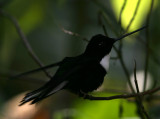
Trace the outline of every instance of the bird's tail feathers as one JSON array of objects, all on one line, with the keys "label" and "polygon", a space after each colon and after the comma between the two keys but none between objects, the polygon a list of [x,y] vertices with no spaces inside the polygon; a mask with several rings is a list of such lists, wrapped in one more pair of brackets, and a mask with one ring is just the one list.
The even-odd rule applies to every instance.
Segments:
[{"label": "bird's tail feathers", "polygon": [[67,83],[67,81],[65,81],[59,84],[59,85],[54,88],[53,89],[54,85],[53,87],[49,85],[48,86],[49,82],[47,85],[45,85],[42,87],[38,89],[31,92],[27,93],[20,103],[19,106],[20,106],[26,103],[31,101],[30,105],[31,104],[34,104],[47,97],[51,95],[64,88],[64,87]]},{"label": "bird's tail feathers", "polygon": [[[41,88],[40,88],[31,92],[27,93],[23,99],[21,101],[19,105],[20,106],[21,106],[26,103],[30,101],[32,101],[39,97],[39,95],[46,89],[43,87]],[[31,103],[32,105],[32,102]]]}]

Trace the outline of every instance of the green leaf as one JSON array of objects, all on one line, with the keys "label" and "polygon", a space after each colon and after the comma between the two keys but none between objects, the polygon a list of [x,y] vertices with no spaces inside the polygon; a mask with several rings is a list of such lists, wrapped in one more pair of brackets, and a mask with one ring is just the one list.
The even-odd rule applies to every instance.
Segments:
[{"label": "green leaf", "polygon": [[[143,24],[146,17],[145,17],[147,14],[150,8],[150,6],[151,0],[150,0],[146,2],[145,0],[141,0],[138,11],[132,25],[131,26],[129,30],[130,31],[132,31],[138,28]],[[126,6],[123,12],[122,17],[122,25],[125,29],[126,28],[130,21],[134,13],[138,0],[127,0]],[[123,5],[124,0],[111,0],[111,3],[114,10],[115,14],[117,18],[118,21],[119,17],[122,5]],[[157,5],[157,3],[155,0],[155,5],[154,7],[158,6]]]},{"label": "green leaf", "polygon": [[[121,102],[122,104],[122,106],[123,110],[122,115],[124,118],[127,117],[137,117],[136,110],[136,106],[134,102],[129,102],[125,100],[121,99],[114,99],[116,100],[102,101],[96,101],[84,100],[80,100],[75,104],[76,110],[78,115],[77,116],[76,114],[74,119],[119,119],[119,106]],[[111,94],[107,95],[108,96]]]}]

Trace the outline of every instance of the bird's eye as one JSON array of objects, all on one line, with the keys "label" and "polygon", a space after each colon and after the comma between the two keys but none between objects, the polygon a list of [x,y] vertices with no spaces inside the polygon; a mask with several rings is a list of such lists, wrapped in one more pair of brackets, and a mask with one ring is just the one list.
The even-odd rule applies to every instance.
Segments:
[{"label": "bird's eye", "polygon": [[101,42],[97,45],[102,46],[103,44],[103,42]]}]

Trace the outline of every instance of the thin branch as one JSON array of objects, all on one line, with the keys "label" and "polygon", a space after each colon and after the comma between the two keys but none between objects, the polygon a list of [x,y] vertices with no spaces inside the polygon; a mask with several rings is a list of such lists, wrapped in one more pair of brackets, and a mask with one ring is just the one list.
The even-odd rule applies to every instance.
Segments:
[{"label": "thin branch", "polygon": [[[117,24],[117,21],[113,12],[110,8],[110,4],[104,4],[102,1],[98,0],[89,0],[92,2],[102,11],[104,12],[106,16],[112,20],[112,22],[111,20],[112,24]],[[106,5],[107,5],[107,6],[106,7]]]},{"label": "thin branch", "polygon": [[31,74],[31,73],[35,73],[42,70],[52,68],[56,66],[58,66],[63,62],[61,61],[56,63],[48,65],[47,65],[43,67],[37,69],[31,70],[27,72],[22,73],[18,75],[11,77],[11,79],[19,78],[19,77]]},{"label": "thin branch", "polygon": [[117,54],[119,58],[120,62],[121,65],[123,69],[127,79],[127,81],[132,92],[134,93],[135,92],[133,88],[132,84],[130,80],[130,76],[127,68],[125,62],[124,64],[124,60],[122,56],[122,52],[118,50],[114,45],[113,47]]},{"label": "thin branch", "polygon": [[[129,73],[127,68],[124,62],[124,60],[122,56],[122,49],[120,52],[119,49],[117,49],[114,45],[113,47],[115,51],[116,51],[117,55],[118,56],[123,69],[126,76],[127,80],[132,92],[135,92],[131,83]],[[101,15],[102,15],[106,22],[114,33],[115,33],[116,36],[118,36],[118,34],[112,25],[109,21],[107,17],[103,11],[101,11]],[[146,26],[144,27],[142,27],[142,29],[138,29],[138,31],[144,29]],[[121,38],[125,36],[126,38],[126,35],[123,36],[119,38]],[[137,32],[136,30],[135,32]]]},{"label": "thin branch", "polygon": [[82,40],[86,41],[84,42],[89,42],[89,40],[81,36],[80,34],[67,30],[60,25],[58,25],[61,30],[65,33],[70,35],[82,38]]},{"label": "thin branch", "polygon": [[125,31],[125,33],[128,31],[134,20],[137,14],[141,0],[138,0],[134,13]]},{"label": "thin branch", "polygon": [[[124,62],[121,52],[114,46],[113,47],[115,51],[116,52],[121,64],[126,76],[127,80],[132,92],[134,92],[133,86],[132,85],[130,79],[129,73]],[[106,14],[102,14],[109,26],[111,26],[112,31],[118,36],[118,34],[115,29],[114,29],[112,25],[109,21],[105,15]],[[103,13],[103,12],[102,11],[102,13]]]},{"label": "thin branch", "polygon": [[148,49],[149,49],[150,36],[149,33],[149,25],[151,14],[153,8],[154,0],[151,0],[150,10],[149,11],[147,17],[146,24],[148,27],[146,30],[146,44],[147,42],[146,49],[146,59],[145,57],[146,61],[145,59],[145,65],[144,70],[145,68],[144,77],[144,86],[143,91],[145,91],[147,83],[147,74],[148,70],[149,60],[150,54]]},{"label": "thin branch", "polygon": [[[127,80],[132,92],[134,92],[133,86],[132,85],[130,79],[129,73],[124,62],[121,52],[114,46],[113,47],[114,49],[117,54],[117,56],[119,59],[123,69],[126,76]],[[112,30],[113,32],[114,30],[114,32],[118,37],[118,34],[111,26]],[[108,22],[106,22],[110,25],[112,25]],[[107,19],[105,20],[109,21]]]},{"label": "thin branch", "polygon": [[126,6],[127,2],[127,0],[124,0],[120,13],[119,17],[119,21],[118,21],[121,27],[121,22],[122,18],[121,18],[124,10]]},{"label": "thin branch", "polygon": [[94,100],[107,100],[120,99],[124,99],[131,98],[135,97],[139,95],[142,97],[146,95],[149,95],[154,93],[160,90],[160,87],[159,87],[146,91],[142,92],[138,94],[137,93],[131,94],[126,94],[118,95],[107,97],[97,97],[89,95],[87,95],[84,97],[85,99]]},{"label": "thin branch", "polygon": [[139,36],[138,36],[135,38],[139,40],[137,41],[141,41],[139,42],[144,45],[146,47],[147,46],[151,57],[150,57],[156,64],[160,66],[160,62],[158,58],[157,57],[157,56],[154,52],[152,48],[150,47],[148,43],[147,43]]},{"label": "thin branch", "polygon": [[134,68],[134,80],[137,92],[137,93],[141,92],[139,90],[138,82],[137,82],[136,69],[136,60],[134,60],[135,65]]},{"label": "thin branch", "polygon": [[103,24],[102,17],[102,11],[99,11],[98,14],[98,21],[101,26],[102,26],[104,33],[108,38],[109,36],[106,29],[105,25]]},{"label": "thin branch", "polygon": [[130,80],[130,76],[127,68],[124,62],[124,60],[121,53],[119,51],[119,59],[122,67],[124,71],[129,85],[132,92],[135,93],[134,89],[133,88],[132,84]]},{"label": "thin branch", "polygon": [[117,54],[117,55],[119,58],[120,63],[123,69],[126,76],[127,81],[132,92],[135,93],[134,89],[133,88],[132,84],[130,80],[130,76],[127,68],[125,62],[124,64],[124,60],[122,56],[122,52],[118,50],[114,45],[113,47],[114,49]]},{"label": "thin branch", "polygon": [[[19,24],[15,17],[14,17],[2,10],[0,10],[0,13],[11,21],[15,27],[17,31],[17,32],[22,40],[23,40],[23,42],[27,49],[29,54],[37,64],[41,67],[43,67],[44,66],[40,60],[36,55],[29,43],[28,40],[25,35],[21,29]],[[51,78],[51,76],[45,69],[43,70],[46,75],[50,78]]]},{"label": "thin branch", "polygon": [[102,25],[102,26],[104,33],[104,35],[105,33],[108,38],[108,35],[105,25]]},{"label": "thin branch", "polygon": [[[119,48],[117,53],[119,54],[119,59],[123,69],[127,78],[128,83],[132,92],[135,93],[134,88],[133,90],[133,86],[130,80],[130,77],[129,72],[127,68],[125,62],[124,64],[124,60],[122,56],[123,52],[122,51],[123,43],[122,39],[119,44]],[[117,40],[125,38],[125,37],[137,32],[142,30],[146,28],[146,26],[143,27],[132,32],[128,33],[124,35],[119,38],[117,38]]]},{"label": "thin branch", "polygon": [[[107,15],[102,11],[100,11],[99,14],[103,17],[105,22],[107,23],[109,27],[113,32],[117,37],[119,35],[114,27],[110,21]],[[104,32],[105,32],[105,31],[104,30]],[[107,34],[106,35],[107,37]]]},{"label": "thin branch", "polygon": [[[145,119],[143,115],[144,114],[145,115],[147,119],[150,119],[149,116],[145,110],[144,105],[143,107],[142,99],[141,95],[139,95],[137,97],[137,103],[139,103],[138,107],[139,106],[141,110],[140,113],[141,111],[141,117]],[[136,71],[136,60],[134,60],[135,65],[134,70],[134,80],[137,92],[137,94],[139,94],[140,93],[138,84],[137,80]]]},{"label": "thin branch", "polygon": [[[25,76],[24,75],[23,80],[18,80],[21,81],[25,81],[29,83],[29,82],[35,84],[39,84],[37,83],[41,84],[46,82],[46,79],[45,81],[43,77],[35,78],[29,76]],[[15,76],[15,74],[16,74],[20,71],[11,70],[13,71],[5,72],[0,72],[0,79],[3,80],[9,81],[11,79],[9,77]]]},{"label": "thin branch", "polygon": [[[126,76],[127,80],[132,92],[134,92],[133,86],[132,85],[130,79],[129,73],[124,62],[121,52],[114,46],[113,47],[115,51],[116,52],[121,64]],[[118,34],[115,29],[114,29],[112,25],[109,21],[105,15],[106,14],[102,14],[106,21],[109,26],[111,26],[112,31],[118,36]],[[103,12],[102,11],[102,13],[103,13]]]}]

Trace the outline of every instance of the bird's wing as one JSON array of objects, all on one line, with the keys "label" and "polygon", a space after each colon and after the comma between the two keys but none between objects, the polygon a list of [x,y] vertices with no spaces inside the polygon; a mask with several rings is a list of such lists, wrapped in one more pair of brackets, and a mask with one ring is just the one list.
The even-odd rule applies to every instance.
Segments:
[{"label": "bird's wing", "polygon": [[27,75],[38,72],[38,71],[42,71],[46,69],[52,68],[58,66],[63,62],[61,61],[56,63],[55,63],[41,67],[42,68],[35,69],[22,73],[15,76],[12,76],[11,79],[14,79]]},{"label": "bird's wing", "polygon": [[81,57],[76,57],[72,58],[68,57],[66,58],[65,58],[59,68],[54,76],[46,85],[46,86],[51,88],[52,90],[53,91],[49,93],[49,95],[54,93],[64,88],[68,83],[70,79],[67,77],[69,77],[74,74],[75,74],[80,71],[84,69],[85,69],[86,65],[87,65],[93,61],[90,59],[85,58]]},{"label": "bird's wing", "polygon": [[90,59],[84,58],[80,56],[78,57],[73,57],[75,58],[69,57],[65,58],[62,62],[59,68],[56,73],[50,81],[40,88],[36,90],[26,94],[26,95],[21,102],[20,106],[21,105],[22,105],[27,102],[32,101],[31,104],[33,104],[53,94],[62,89],[68,84],[69,80],[70,79],[66,78],[81,70],[85,68],[86,64],[90,63],[93,61]]}]

